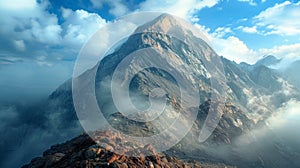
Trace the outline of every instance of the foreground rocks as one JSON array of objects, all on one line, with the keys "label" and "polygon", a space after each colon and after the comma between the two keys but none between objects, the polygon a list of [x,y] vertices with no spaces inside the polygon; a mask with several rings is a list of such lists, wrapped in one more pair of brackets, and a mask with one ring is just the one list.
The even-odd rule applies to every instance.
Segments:
[{"label": "foreground rocks", "polygon": [[[62,144],[52,146],[51,148],[47,150],[43,153],[43,157],[39,157],[35,158],[28,164],[23,166],[23,168],[27,168],[62,167],[71,167],[98,168],[102,167],[123,168],[138,168],[142,167],[159,168],[172,168],[176,167],[179,168],[183,168],[220,167],[226,167],[223,165],[219,165],[200,163],[196,161],[188,160],[181,160],[172,156],[165,154],[156,153],[154,149],[150,145],[140,146],[134,146],[134,144],[126,141],[110,131],[98,131],[93,134],[93,141],[87,134],[83,134],[73,139]],[[111,152],[119,145],[132,145],[136,151],[134,152],[140,152],[146,150],[152,152],[152,155],[147,156],[133,157],[129,156],[125,147],[123,154]],[[96,140],[96,144],[94,140]]]}]

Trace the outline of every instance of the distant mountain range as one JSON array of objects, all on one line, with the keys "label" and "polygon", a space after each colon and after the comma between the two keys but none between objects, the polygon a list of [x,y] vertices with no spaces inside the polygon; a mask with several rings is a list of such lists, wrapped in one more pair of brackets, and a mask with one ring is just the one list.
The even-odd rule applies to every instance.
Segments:
[{"label": "distant mountain range", "polygon": [[258,67],[260,67],[262,68],[263,66],[269,68],[271,72],[272,71],[280,75],[283,79],[287,81],[294,86],[298,88],[296,89],[299,90],[300,88],[300,79],[298,73],[300,69],[300,59],[296,60],[285,63],[283,59],[276,58],[276,57],[272,55],[268,55],[264,57],[256,62],[255,64],[251,65],[244,62],[240,63],[239,66],[243,69],[249,71],[249,72]]},{"label": "distant mountain range", "polygon": [[[171,51],[175,55],[162,55],[161,60],[167,62],[166,67],[173,67],[189,81],[194,81],[200,94],[200,103],[197,117],[188,134],[175,146],[165,152],[169,155],[184,159],[192,159],[201,162],[210,162],[221,163],[241,167],[257,167],[261,166],[272,167],[272,160],[263,154],[249,160],[237,155],[234,151],[235,139],[254,129],[265,125],[265,121],[274,111],[292,98],[300,100],[300,81],[296,75],[300,62],[296,61],[282,73],[269,67],[282,61],[273,56],[266,56],[253,65],[242,63],[238,64],[225,58],[218,56],[207,43],[186,29],[172,15],[164,14],[157,18],[137,28],[135,32],[114,52],[108,55],[98,63],[95,84],[95,91],[99,106],[105,117],[112,126],[128,134],[139,136],[146,135],[153,135],[168,125],[172,119],[173,111],[170,116],[165,115],[152,122],[135,122],[125,116],[114,106],[110,85],[103,85],[112,79],[113,73],[123,59],[129,54],[139,50],[152,47],[160,51],[164,50]],[[176,81],[171,75],[161,69],[149,68],[139,71],[140,66],[147,63],[147,59],[139,64],[134,64],[126,69],[125,74],[134,77],[130,84],[130,95],[139,99],[135,102],[132,98],[133,103],[141,108],[149,105],[148,99],[151,90],[159,86],[167,93],[167,105],[176,112],[181,112],[184,107],[180,107],[180,90]],[[68,80],[50,95],[47,108],[52,109],[48,119],[55,119],[58,127],[76,127],[78,123],[72,99],[72,81]],[[210,108],[216,108],[218,115],[222,117],[209,139],[203,143],[198,143],[198,137],[201,129],[209,128],[209,123],[205,122],[209,112]],[[223,76],[226,80],[216,80],[215,84],[224,89],[224,96],[222,91],[211,87],[212,75]],[[224,157],[217,151],[209,151],[209,148],[215,148],[222,146],[229,148],[228,156]],[[212,93],[219,97],[227,97],[223,106],[212,98]],[[93,82],[88,79],[90,71],[86,71],[79,77],[89,82]],[[284,148],[278,150],[278,155],[286,155],[289,151]],[[185,40],[183,41],[169,34],[175,33]],[[214,65],[214,63],[221,59],[222,66]],[[282,164],[287,165],[286,161],[282,159]],[[192,69],[190,73],[185,65]],[[146,104],[140,104],[141,99]]]}]

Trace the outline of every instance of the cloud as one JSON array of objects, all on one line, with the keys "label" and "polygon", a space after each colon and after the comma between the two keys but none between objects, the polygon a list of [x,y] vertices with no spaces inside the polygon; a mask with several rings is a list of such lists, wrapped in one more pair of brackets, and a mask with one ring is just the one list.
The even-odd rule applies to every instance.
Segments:
[{"label": "cloud", "polygon": [[[282,62],[285,66],[287,62],[291,62],[295,60],[300,59],[300,43],[297,43],[285,45],[280,45],[269,48],[262,48],[255,50],[248,47],[247,44],[236,36],[232,35],[232,31],[230,27],[219,27],[212,31],[204,26],[198,24],[194,24],[209,40],[214,50],[220,55],[230,60],[232,60],[238,63],[242,62],[246,62],[252,64],[266,55],[273,55],[284,60]],[[248,31],[249,33],[253,33],[258,30],[256,26],[252,27],[245,27],[241,26],[236,29],[241,29],[244,31]]]},{"label": "cloud", "polygon": [[273,115],[267,121],[267,125],[256,126],[256,128],[246,132],[242,135],[236,138],[232,141],[233,145],[231,146],[225,146],[223,145],[212,148],[205,149],[208,151],[213,153],[213,155],[221,158],[236,165],[238,167],[258,167],[299,167],[300,163],[298,159],[300,150],[299,145],[299,139],[300,137],[298,133],[300,117],[299,112],[300,102],[295,100],[291,100],[285,104],[272,113]]},{"label": "cloud", "polygon": [[[38,3],[35,1],[29,1],[25,3],[20,3],[20,7],[15,7],[15,5],[7,5],[12,3],[10,2],[2,1],[3,6],[0,7],[1,11],[1,22],[0,20],[1,25],[5,25],[1,28],[0,34],[2,38],[8,35],[11,37],[6,39],[16,39],[20,40],[20,39],[32,42],[37,42],[47,44],[57,44],[60,39],[61,28],[58,24],[58,20],[56,16],[45,11],[45,10],[48,5],[48,1],[43,1],[42,3]],[[18,9],[22,7],[22,10]]]},{"label": "cloud", "polygon": [[226,38],[222,37],[216,36],[212,33],[210,38],[213,47],[218,54],[223,56],[230,60],[232,60],[238,63],[242,62],[246,62],[252,64],[266,55],[273,55],[284,60],[281,62],[287,65],[286,62],[291,62],[295,60],[300,59],[300,43],[296,43],[287,45],[282,45],[276,46],[269,48],[261,48],[257,50],[250,49],[245,42],[244,42],[237,37],[233,36],[230,36]]},{"label": "cloud", "polygon": [[[233,30],[229,27],[218,27],[213,31],[206,27],[198,24],[194,24],[208,39],[213,48],[219,55],[223,56],[228,59],[234,61],[238,63],[242,62],[246,62],[250,64],[253,64],[264,56],[267,55],[273,55],[284,60],[280,61],[286,65],[287,65],[293,61],[300,59],[300,43],[295,43],[291,44],[281,45],[274,46],[270,48],[266,48],[260,47],[262,48],[254,50],[248,47],[247,44],[236,36],[234,34]],[[240,26],[236,28],[248,33],[260,33],[257,26],[249,27]]]},{"label": "cloud", "polygon": [[32,8],[36,5],[36,0],[26,0],[22,1],[16,0],[10,0],[9,2],[4,0],[1,0],[0,3],[1,8],[10,9],[8,10],[22,9],[26,9],[24,10]]},{"label": "cloud", "polygon": [[66,33],[63,36],[63,41],[71,45],[81,45],[89,39],[91,35],[92,35],[100,28],[106,24],[106,20],[100,17],[98,14],[94,13],[90,13],[82,9],[74,11],[70,9],[62,8],[62,15],[65,21],[62,25]]},{"label": "cloud", "polygon": [[[43,154],[41,153],[50,147],[50,146],[64,141],[78,135],[83,131],[77,121],[73,120],[69,118],[67,123],[62,121],[67,119],[56,114],[61,113],[64,109],[56,107],[51,108],[43,102],[34,105],[28,104],[24,105],[16,104],[13,105],[9,104],[0,104],[0,121],[1,119],[0,128],[1,139],[0,142],[0,167],[20,167],[26,163],[29,163],[32,158]],[[64,123],[64,127],[60,127],[61,123]],[[57,118],[50,117],[55,114]]]},{"label": "cloud", "polygon": [[19,62],[23,62],[23,59],[18,57],[8,56],[4,55],[6,56],[1,56],[0,59],[0,66],[2,64],[3,65],[7,65]]},{"label": "cloud", "polygon": [[28,60],[23,60],[17,57],[5,57],[5,61],[0,59],[0,63],[4,63],[5,66],[0,65],[0,74],[1,78],[0,83],[0,91],[1,93],[0,98],[0,102],[23,102],[34,101],[38,100],[42,97],[46,97],[67,79],[71,77],[72,71],[73,63],[68,61],[61,61],[58,63],[53,64],[52,62],[48,62],[45,57],[41,56],[41,58],[36,58],[36,61]]},{"label": "cloud", "polygon": [[113,14],[115,16],[121,16],[128,13],[129,11],[129,10],[125,5],[120,2],[122,1],[114,0],[116,1],[111,1],[112,5],[111,5],[112,7],[109,11],[109,13]]},{"label": "cloud", "polygon": [[184,18],[189,18],[189,19],[193,18],[193,14],[197,11],[202,9],[206,7],[212,7],[217,4],[220,0],[204,0],[200,1],[196,0],[189,0],[183,1],[183,0],[163,1],[157,1],[147,0],[141,3],[140,2],[140,7],[139,11],[152,11],[167,12],[174,15]]},{"label": "cloud", "polygon": [[[282,131],[282,133],[289,134],[289,136],[294,136],[294,135],[291,130],[295,130],[295,129],[299,128],[300,114],[300,102],[293,99],[289,101],[288,101],[271,116],[268,121],[268,125],[271,129],[275,130]],[[291,131],[284,131],[285,129]]]},{"label": "cloud", "polygon": [[26,47],[24,41],[25,40],[14,40],[14,44],[17,50],[18,49],[20,51],[25,51]]},{"label": "cloud", "polygon": [[232,33],[232,31],[230,27],[218,27],[213,33],[214,36],[221,38],[228,34],[228,33]]},{"label": "cloud", "polygon": [[299,58],[300,56],[300,43],[294,43],[296,44],[284,45],[279,46],[275,46],[272,48],[268,49],[264,48],[260,49],[259,50],[260,53],[265,55],[268,54],[275,55],[276,57],[283,58],[289,58],[287,59],[295,58]]},{"label": "cloud", "polygon": [[94,8],[98,8],[98,9],[103,7],[104,4],[106,4],[110,6],[109,13],[113,15],[118,17],[124,15],[128,13],[129,11],[128,7],[124,4],[123,4],[121,0],[113,0],[115,1],[104,0],[98,1],[100,0],[90,0],[93,5]]},{"label": "cloud", "polygon": [[[150,0],[146,0],[139,3],[136,10],[134,11],[146,11],[165,12],[178,16],[185,18],[193,18],[193,13],[194,15],[196,11],[203,9],[202,8],[208,7],[212,7],[217,4],[219,0],[178,0],[164,1],[160,0],[154,1]],[[97,0],[90,0],[94,8],[99,9],[104,7],[104,5],[108,5],[109,7],[109,13],[115,16],[121,16],[130,12],[131,12],[127,5],[125,1],[119,0],[112,1],[106,0],[99,1]]]},{"label": "cloud", "polygon": [[266,31],[262,32],[266,35],[274,34],[281,35],[291,36],[294,35],[299,35],[300,33],[300,22],[296,21],[299,20],[300,16],[300,2],[296,3],[293,3],[289,1],[285,1],[285,2],[278,4],[276,4],[272,7],[270,7],[263,11],[261,13],[254,17],[255,22],[257,26],[262,28]]},{"label": "cloud", "polygon": [[262,55],[273,55],[281,59],[281,60],[278,64],[274,65],[273,65],[269,68],[277,69],[281,71],[283,71],[287,68],[294,62],[298,60],[300,60],[300,43],[296,43],[294,44],[288,45],[274,46],[273,48],[267,49],[260,49],[259,52]]},{"label": "cloud", "polygon": [[240,29],[244,32],[249,33],[258,33],[257,26],[249,27],[245,26],[247,27],[242,26],[239,26],[238,29]]},{"label": "cloud", "polygon": [[257,53],[253,50],[248,48],[248,46],[242,41],[238,38],[234,36],[230,36],[227,38],[213,38],[212,43],[214,47],[214,48],[218,54],[225,57],[238,63],[240,62],[244,62],[253,63],[257,61],[258,57],[257,58]]},{"label": "cloud", "polygon": [[227,27],[219,27],[212,31],[204,26],[202,26],[198,24],[194,24],[194,26],[198,28],[203,34],[203,35],[207,37],[208,41],[212,47],[218,55],[223,56],[228,59],[234,61],[238,63],[242,62],[255,63],[259,58],[257,51],[248,48],[248,46],[241,40],[237,37],[229,34],[233,33],[232,32],[231,28]]},{"label": "cloud", "polygon": [[[11,55],[25,59],[34,59],[42,55],[46,57],[45,61],[56,62],[62,59],[75,59],[81,47],[93,33],[94,33],[102,26],[106,24],[105,20],[95,13],[90,13],[84,10],[74,10],[62,8],[61,10],[62,16],[62,23],[59,23],[57,15],[48,11],[48,9],[51,4],[47,1],[43,1],[41,2],[33,0],[23,1],[14,0],[17,5],[12,5],[14,3],[2,0],[0,3],[0,23],[2,26],[0,32],[0,41],[2,45],[0,47],[1,50],[0,57]],[[49,64],[43,64],[47,66]]]},{"label": "cloud", "polygon": [[246,2],[250,4],[248,5],[254,6],[258,5],[256,4],[258,3],[254,2],[254,0],[237,0],[240,2]]},{"label": "cloud", "polygon": [[[249,143],[253,143],[256,141],[258,141],[270,138],[269,135],[276,136],[273,138],[281,139],[285,145],[287,145],[292,146],[297,144],[298,151],[300,149],[299,146],[299,138],[300,138],[299,134],[294,133],[298,132],[300,117],[299,112],[300,106],[300,102],[294,99],[291,99],[276,110],[271,115],[266,121],[266,126],[267,127],[263,128],[256,129],[249,133],[250,134],[243,135],[243,138],[248,138]],[[245,141],[240,141],[240,143],[245,143]],[[292,141],[294,142],[292,143],[288,143]],[[266,144],[263,142],[259,142],[264,144]],[[243,145],[245,144],[241,144],[239,145]]]},{"label": "cloud", "polygon": [[[58,22],[56,15],[48,13],[45,8],[49,5],[47,1],[43,1],[42,3],[38,3],[35,1],[31,1],[29,0],[25,2],[15,3],[19,5],[18,6],[6,1],[1,1],[0,12],[0,23],[2,27],[0,31],[0,41],[3,45],[0,46],[1,52],[1,57],[3,56],[14,55],[14,57],[27,58],[34,58],[36,53],[37,55],[40,49],[41,52],[47,50],[47,46],[60,44],[61,40],[60,34],[62,31],[62,29]],[[18,9],[22,7],[22,10]]]},{"label": "cloud", "polygon": [[63,82],[71,76],[73,62],[76,58],[83,44],[102,26],[106,25],[106,20],[102,18],[96,13],[90,13],[84,10],[74,10],[62,8],[60,11],[62,15],[61,22],[58,22],[58,16],[48,11],[51,4],[47,1],[40,2],[35,0],[19,1],[14,0],[17,5],[15,5],[11,2],[0,0],[0,23],[2,26],[0,30],[0,64],[2,65],[0,69],[1,79],[1,100],[9,99],[10,102],[14,99],[21,99],[27,96],[32,99],[43,95],[47,95]]}]

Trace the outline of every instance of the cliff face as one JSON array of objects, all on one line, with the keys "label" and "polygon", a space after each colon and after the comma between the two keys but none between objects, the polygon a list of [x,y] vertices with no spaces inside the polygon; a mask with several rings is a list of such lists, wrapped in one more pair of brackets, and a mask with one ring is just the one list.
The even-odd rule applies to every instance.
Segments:
[{"label": "cliff face", "polygon": [[39,157],[35,158],[28,164],[23,166],[23,168],[36,168],[55,167],[53,168],[72,167],[98,168],[102,167],[123,168],[133,167],[132,168],[148,167],[153,168],[163,168],[161,167],[171,168],[175,167],[180,168],[198,168],[205,167],[209,168],[212,167],[216,168],[220,167],[224,167],[227,165],[220,163],[202,163],[192,160],[181,160],[175,157],[162,153],[156,153],[153,148],[149,145],[141,146],[135,146],[137,153],[146,150],[152,153],[152,154],[148,156],[132,157],[128,156],[125,149],[123,154],[117,154],[112,152],[113,148],[117,148],[117,146],[134,146],[135,144],[130,142],[124,141],[122,138],[110,131],[97,131],[93,133],[94,137],[92,137],[98,140],[96,144],[87,134],[83,134],[73,139],[62,144],[52,146],[51,148],[47,150],[43,153],[43,157]]}]

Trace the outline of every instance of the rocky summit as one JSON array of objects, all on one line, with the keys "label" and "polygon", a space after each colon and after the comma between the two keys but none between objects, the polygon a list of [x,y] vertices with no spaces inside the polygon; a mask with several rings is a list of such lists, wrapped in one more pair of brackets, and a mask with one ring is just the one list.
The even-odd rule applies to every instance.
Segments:
[{"label": "rocky summit", "polygon": [[[224,164],[218,163],[202,163],[192,160],[182,160],[164,153],[156,153],[151,145],[137,146],[132,142],[125,141],[122,137],[111,131],[95,131],[92,138],[86,134],[83,134],[71,140],[61,144],[52,146],[52,147],[44,152],[42,157],[35,158],[28,164],[23,166],[23,168],[38,168],[53,167],[57,168],[66,167],[71,167],[98,168],[102,167],[121,168],[138,168],[142,167],[159,168],[206,168],[231,167]],[[135,147],[135,152],[140,152],[146,150],[152,152],[152,155],[147,156],[133,157],[129,156],[125,148],[122,154],[117,154],[112,151],[119,146]]]}]

